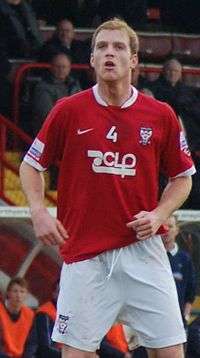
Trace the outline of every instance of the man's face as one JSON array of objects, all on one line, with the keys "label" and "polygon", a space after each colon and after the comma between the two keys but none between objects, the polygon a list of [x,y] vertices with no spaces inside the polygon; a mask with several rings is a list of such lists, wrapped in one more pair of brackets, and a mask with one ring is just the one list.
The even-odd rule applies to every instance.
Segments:
[{"label": "man's face", "polygon": [[93,52],[91,56],[91,64],[94,68],[98,79],[102,79],[104,81],[117,81],[122,79],[126,79],[130,82],[131,75],[131,71],[137,64],[137,55],[131,54],[130,43],[129,38],[126,32],[122,30],[101,30],[97,35]]},{"label": "man's face", "polygon": [[74,38],[74,28],[71,22],[67,21],[62,21],[58,26],[58,37],[60,40],[62,44],[66,45],[70,45],[72,41]]},{"label": "man's face", "polygon": [[181,79],[182,75],[182,69],[181,65],[177,62],[172,61],[172,62],[169,63],[164,70],[164,75],[167,81],[171,83],[172,86],[176,85],[177,82]]},{"label": "man's face", "polygon": [[71,69],[71,63],[69,59],[63,54],[56,56],[52,63],[52,68],[51,70],[53,74],[56,79],[61,81],[65,81],[69,74]]},{"label": "man's face", "polygon": [[166,249],[170,249],[173,248],[175,240],[176,240],[176,236],[178,235],[179,230],[178,226],[176,222],[176,219],[172,216],[167,220],[165,224],[166,224],[168,228],[168,232],[164,240]]},{"label": "man's face", "polygon": [[7,296],[10,303],[11,304],[14,306],[19,306],[23,305],[26,299],[27,295],[27,289],[23,287],[16,283],[17,284],[13,284],[7,293]]}]

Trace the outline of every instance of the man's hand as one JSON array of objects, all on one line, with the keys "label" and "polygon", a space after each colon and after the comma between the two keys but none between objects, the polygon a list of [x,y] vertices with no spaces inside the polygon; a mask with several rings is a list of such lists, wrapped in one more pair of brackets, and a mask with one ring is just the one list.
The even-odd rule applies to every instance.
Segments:
[{"label": "man's hand", "polygon": [[32,212],[32,219],[34,231],[37,238],[42,241],[43,244],[48,245],[59,245],[59,246],[63,245],[66,239],[68,239],[68,235],[67,232],[61,222],[51,216],[46,208],[40,208],[40,209],[33,211]]},{"label": "man's hand", "polygon": [[141,211],[136,215],[134,216],[134,220],[128,223],[127,222],[127,227],[132,229],[136,232],[136,236],[138,240],[145,240],[149,238],[156,233],[159,228],[163,222],[162,218],[154,211],[149,212],[145,211]]},{"label": "man's hand", "polygon": [[192,304],[189,302],[188,301],[185,305],[184,310],[184,317],[186,321],[188,321],[190,317],[192,309]]}]

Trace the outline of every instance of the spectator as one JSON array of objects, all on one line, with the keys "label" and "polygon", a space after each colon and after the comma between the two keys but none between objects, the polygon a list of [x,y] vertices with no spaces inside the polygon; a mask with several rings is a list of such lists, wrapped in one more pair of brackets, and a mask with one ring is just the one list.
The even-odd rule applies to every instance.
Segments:
[{"label": "spectator", "polygon": [[11,65],[8,60],[7,56],[6,56],[0,48],[0,114],[1,114],[7,117],[10,117],[11,107],[11,83],[9,79],[9,75],[11,70]]},{"label": "spectator", "polygon": [[124,326],[121,324],[114,324],[109,331],[101,344],[100,349],[100,357],[105,358],[110,358],[108,357],[117,358],[131,358],[132,354],[129,352],[129,348]]},{"label": "spectator", "polygon": [[85,42],[81,41],[75,40],[75,32],[73,24],[69,19],[64,19],[57,23],[57,27],[55,33],[52,38],[45,43],[40,52],[39,60],[43,62],[50,62],[52,58],[56,54],[61,52],[65,53],[71,57],[73,63],[85,63],[89,61],[89,50]]},{"label": "spectator", "polygon": [[167,251],[174,278],[176,284],[179,302],[180,307],[184,323],[186,324],[190,316],[193,302],[195,298],[196,290],[196,277],[191,257],[187,252],[179,248],[176,242],[176,238],[179,232],[176,216],[172,215],[166,222],[169,230],[167,235],[164,239],[164,243]]},{"label": "spectator", "polygon": [[9,58],[31,57],[35,56],[42,44],[42,38],[38,28],[36,19],[31,7],[26,1],[22,0],[1,0],[0,5],[0,38],[1,42],[4,46],[7,54]]},{"label": "spectator", "polygon": [[51,340],[51,336],[54,324],[56,317],[56,306],[58,293],[59,289],[59,284],[57,280],[53,288],[52,295],[51,299],[40,306],[37,310],[33,325],[30,333],[26,342],[23,358],[35,358],[33,357],[42,358],[61,358],[61,349],[56,343]]},{"label": "spectator", "polygon": [[52,59],[51,63],[52,65],[51,72],[48,73],[42,81],[37,84],[34,90],[32,107],[33,109],[33,121],[32,126],[34,135],[38,132],[46,116],[53,106],[57,100],[65,96],[68,96],[80,91],[80,85],[78,81],[70,75],[71,67],[71,61],[69,56],[64,53],[56,54]]},{"label": "spectator", "polygon": [[7,298],[5,304],[0,303],[0,349],[2,357],[9,358],[9,357],[18,358],[22,355],[24,349],[24,345],[32,324],[34,315],[32,310],[24,304],[28,292],[26,280],[22,278],[16,277],[9,282],[7,289]]},{"label": "spectator", "polygon": [[[149,84],[149,88],[157,99],[164,101],[171,105],[179,118],[181,127],[184,127],[191,152],[197,168],[197,171],[193,179],[193,185],[192,190],[188,198],[183,207],[189,209],[198,209],[199,207],[200,194],[199,175],[200,160],[198,154],[200,150],[200,124],[199,120],[200,116],[200,108],[198,92],[191,88],[185,85],[182,79],[182,64],[176,59],[169,59],[164,65],[163,72],[157,80]],[[185,145],[183,141],[181,145]]]},{"label": "spectator", "polygon": [[150,88],[154,94],[155,98],[166,102],[172,106],[176,113],[182,120],[184,126],[186,130],[187,137],[191,151],[200,149],[200,124],[199,126],[200,108],[199,101],[193,89],[185,85],[182,79],[182,66],[180,62],[176,59],[171,59],[165,62],[163,69],[163,72],[157,80],[151,83]]},{"label": "spectator", "polygon": [[109,331],[106,336],[103,340],[100,346],[99,354],[100,358],[147,358],[146,350],[142,347],[138,347],[138,342],[137,337],[132,329],[125,325],[119,324],[115,324]]},{"label": "spectator", "polygon": [[183,84],[182,79],[182,66],[180,62],[176,59],[170,59],[165,62],[163,67],[163,71],[157,80],[156,80],[151,83],[154,94],[156,98],[162,101],[164,101],[168,103],[174,107],[176,103],[176,98],[177,94],[181,91],[185,91],[187,87]]}]

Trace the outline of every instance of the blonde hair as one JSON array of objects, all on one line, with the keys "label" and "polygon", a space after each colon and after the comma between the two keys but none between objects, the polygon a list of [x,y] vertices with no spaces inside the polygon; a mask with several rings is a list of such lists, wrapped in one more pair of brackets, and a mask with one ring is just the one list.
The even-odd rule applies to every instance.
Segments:
[{"label": "blonde hair", "polygon": [[95,46],[96,38],[100,31],[105,30],[121,30],[127,33],[128,37],[129,37],[131,53],[134,54],[135,54],[138,52],[139,48],[139,41],[138,37],[136,33],[125,21],[120,19],[121,18],[114,18],[112,19],[107,21],[101,24],[95,31],[92,37],[92,41],[91,46],[93,52]]}]

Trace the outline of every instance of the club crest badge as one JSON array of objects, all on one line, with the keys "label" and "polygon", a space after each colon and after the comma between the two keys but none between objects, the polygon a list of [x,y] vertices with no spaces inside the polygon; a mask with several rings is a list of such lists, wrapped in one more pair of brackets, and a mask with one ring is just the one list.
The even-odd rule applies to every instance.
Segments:
[{"label": "club crest badge", "polygon": [[59,333],[63,335],[66,334],[67,328],[68,328],[69,318],[71,317],[63,315],[59,315],[57,322],[57,328]]},{"label": "club crest badge", "polygon": [[150,139],[152,136],[152,132],[153,134],[152,128],[142,127],[140,129],[140,138],[139,143],[143,144],[141,145],[146,145],[150,144]]}]

